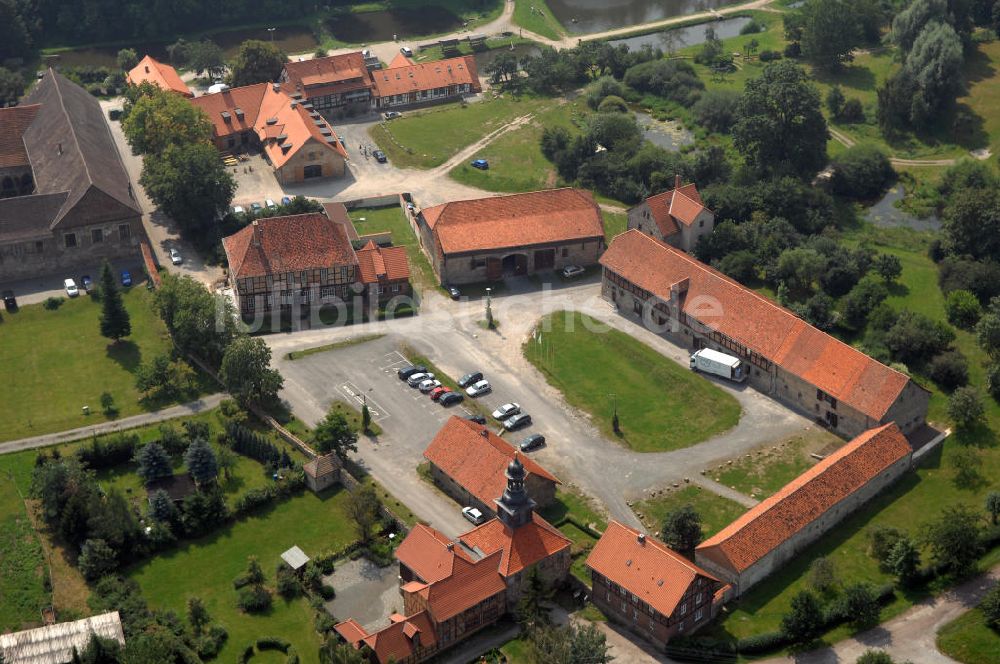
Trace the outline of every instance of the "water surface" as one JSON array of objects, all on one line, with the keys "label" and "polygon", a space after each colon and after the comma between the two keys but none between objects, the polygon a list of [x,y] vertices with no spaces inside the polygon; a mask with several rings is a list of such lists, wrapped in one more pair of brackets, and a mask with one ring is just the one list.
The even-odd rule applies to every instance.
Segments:
[{"label": "water surface", "polygon": [[731,4],[734,0],[547,0],[547,4],[555,16],[568,31],[574,33],[585,33],[598,32],[701,12]]},{"label": "water surface", "polygon": [[634,51],[646,46],[660,49],[667,53],[686,47],[705,43],[705,30],[710,26],[714,29],[719,39],[728,39],[739,35],[742,28],[753,20],[747,17],[736,17],[679,28],[622,39],[609,40],[609,44],[616,46],[624,44]]}]

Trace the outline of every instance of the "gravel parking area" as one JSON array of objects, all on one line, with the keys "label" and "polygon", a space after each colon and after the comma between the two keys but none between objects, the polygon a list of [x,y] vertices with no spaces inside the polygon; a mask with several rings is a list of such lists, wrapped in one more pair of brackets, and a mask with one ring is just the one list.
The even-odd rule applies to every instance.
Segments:
[{"label": "gravel parking area", "polygon": [[324,577],[324,582],[335,589],[336,595],[333,600],[324,604],[327,611],[338,620],[353,618],[369,631],[385,626],[386,617],[394,612],[402,612],[402,598],[399,591],[397,566],[393,565],[381,568],[364,558],[340,564],[332,574]]}]

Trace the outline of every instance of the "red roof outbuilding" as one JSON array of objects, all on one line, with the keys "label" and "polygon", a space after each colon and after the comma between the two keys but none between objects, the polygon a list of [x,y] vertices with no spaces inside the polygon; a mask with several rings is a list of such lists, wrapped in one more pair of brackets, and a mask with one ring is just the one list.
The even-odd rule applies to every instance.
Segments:
[{"label": "red roof outbuilding", "polygon": [[223,239],[223,244],[227,257],[231,276],[235,279],[264,276],[288,272],[356,265],[357,259],[343,226],[332,221],[319,212],[298,215],[274,217],[257,219],[236,233]]},{"label": "red roof outbuilding", "polygon": [[139,85],[144,82],[148,82],[164,90],[169,90],[190,98],[194,95],[172,66],[160,62],[147,54],[138,64],[127,73],[126,80],[133,85]]}]

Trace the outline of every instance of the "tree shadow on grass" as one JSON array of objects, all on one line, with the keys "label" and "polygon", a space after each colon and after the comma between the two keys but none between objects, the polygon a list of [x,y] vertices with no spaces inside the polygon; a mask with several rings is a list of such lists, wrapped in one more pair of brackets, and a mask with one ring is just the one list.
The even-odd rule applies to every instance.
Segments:
[{"label": "tree shadow on grass", "polygon": [[867,67],[855,64],[849,64],[830,71],[817,69],[813,70],[813,77],[818,81],[830,85],[839,85],[848,94],[852,91],[871,91],[875,89],[877,82],[875,74]]},{"label": "tree shadow on grass", "polygon": [[981,422],[965,429],[956,429],[952,434],[954,441],[960,445],[982,449],[993,448],[997,446],[997,435],[986,423]]},{"label": "tree shadow on grass", "polygon": [[886,284],[887,289],[891,296],[896,297],[905,297],[911,292],[908,286],[899,282],[891,282]]},{"label": "tree shadow on grass", "polygon": [[128,372],[133,373],[137,370],[141,362],[141,351],[137,344],[130,340],[119,340],[119,341],[108,345],[106,351],[107,356],[118,364]]}]

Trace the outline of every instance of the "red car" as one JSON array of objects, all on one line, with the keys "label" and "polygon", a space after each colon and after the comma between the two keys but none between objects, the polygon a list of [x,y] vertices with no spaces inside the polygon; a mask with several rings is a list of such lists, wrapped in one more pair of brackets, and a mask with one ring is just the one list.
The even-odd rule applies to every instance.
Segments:
[{"label": "red car", "polygon": [[442,395],[446,393],[451,392],[450,388],[443,386],[435,388],[429,393],[432,400],[437,401]]}]

